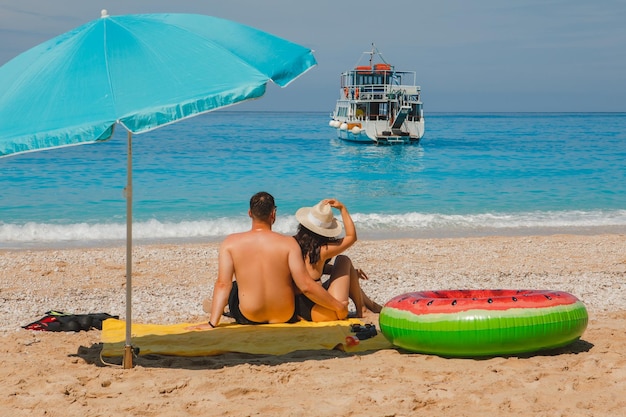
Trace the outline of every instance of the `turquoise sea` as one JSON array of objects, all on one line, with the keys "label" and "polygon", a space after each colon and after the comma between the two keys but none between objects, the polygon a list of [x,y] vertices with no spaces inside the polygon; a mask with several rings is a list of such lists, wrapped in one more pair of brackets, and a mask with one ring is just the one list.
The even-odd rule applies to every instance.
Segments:
[{"label": "turquoise sea", "polygon": [[[219,241],[227,234],[248,229],[247,207],[251,195],[264,189],[276,196],[279,218],[274,230],[288,234],[295,232],[295,209],[327,197],[342,199],[353,215],[361,238],[434,237],[529,234],[626,232],[626,113],[426,113],[426,135],[418,146],[381,146],[352,144],[338,141],[328,123],[329,113],[217,111],[133,137],[134,229],[135,242],[168,242]],[[125,240],[126,133],[120,128],[109,142],[18,155],[0,159],[0,248],[37,248],[118,244]]]}]

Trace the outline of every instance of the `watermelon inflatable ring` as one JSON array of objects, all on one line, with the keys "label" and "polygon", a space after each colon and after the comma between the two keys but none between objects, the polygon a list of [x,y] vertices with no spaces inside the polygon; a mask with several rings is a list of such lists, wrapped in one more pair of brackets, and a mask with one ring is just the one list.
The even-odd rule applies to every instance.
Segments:
[{"label": "watermelon inflatable ring", "polygon": [[588,315],[584,304],[576,297],[566,292],[535,290],[446,290],[408,293],[395,297],[386,303],[379,315],[379,324],[382,333],[393,345],[411,351],[450,357],[496,356],[529,352],[565,346],[580,338],[588,323]]}]

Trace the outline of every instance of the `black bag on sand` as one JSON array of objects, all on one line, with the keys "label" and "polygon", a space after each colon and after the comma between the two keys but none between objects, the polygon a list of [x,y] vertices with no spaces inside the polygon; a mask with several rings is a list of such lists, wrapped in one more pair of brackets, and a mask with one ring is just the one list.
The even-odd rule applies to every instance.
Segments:
[{"label": "black bag on sand", "polygon": [[29,330],[50,331],[56,332],[67,331],[71,331],[78,332],[82,330],[87,331],[93,328],[101,330],[103,321],[109,318],[119,318],[119,316],[113,316],[107,313],[73,314],[55,311],[47,311],[45,316],[38,320],[22,327]]}]

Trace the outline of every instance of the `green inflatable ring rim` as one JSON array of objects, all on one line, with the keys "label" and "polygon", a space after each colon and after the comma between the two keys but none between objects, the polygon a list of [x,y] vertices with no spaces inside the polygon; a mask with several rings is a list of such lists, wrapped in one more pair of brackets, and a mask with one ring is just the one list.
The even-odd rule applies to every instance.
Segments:
[{"label": "green inflatable ring rim", "polygon": [[588,315],[585,305],[575,297],[570,294],[559,292],[570,297],[566,304],[543,306],[521,308],[493,309],[483,308],[484,304],[479,307],[466,309],[457,312],[416,314],[407,310],[391,307],[393,301],[403,297],[418,296],[432,296],[433,292],[406,293],[389,301],[383,308],[379,316],[379,325],[382,333],[393,345],[410,351],[449,357],[467,357],[509,355],[563,347],[579,339],[587,327]]}]

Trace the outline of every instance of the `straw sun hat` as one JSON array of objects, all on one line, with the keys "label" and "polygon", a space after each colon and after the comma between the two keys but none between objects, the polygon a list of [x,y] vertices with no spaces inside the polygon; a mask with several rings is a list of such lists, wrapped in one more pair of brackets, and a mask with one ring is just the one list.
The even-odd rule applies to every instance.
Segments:
[{"label": "straw sun hat", "polygon": [[342,231],[342,226],[333,215],[331,206],[327,203],[321,202],[312,207],[303,207],[298,209],[295,216],[299,223],[311,231],[319,235],[326,237],[336,237],[340,235]]}]

